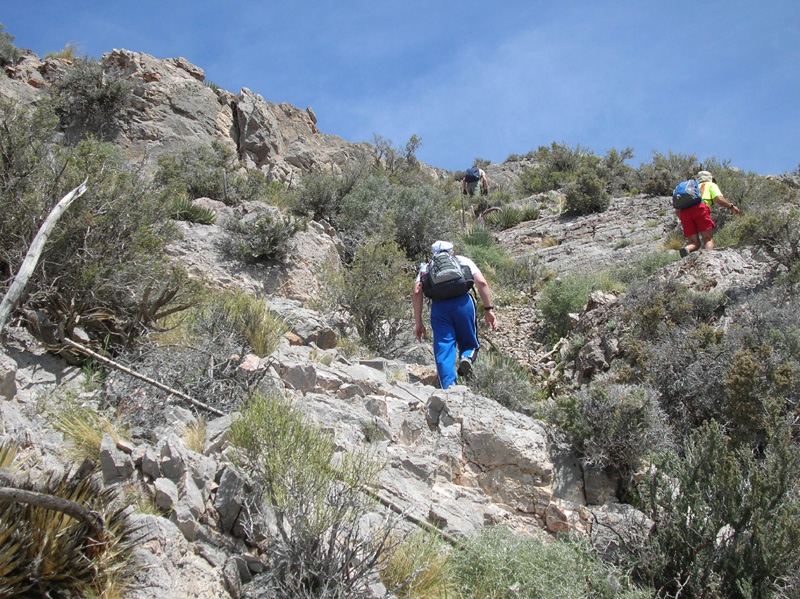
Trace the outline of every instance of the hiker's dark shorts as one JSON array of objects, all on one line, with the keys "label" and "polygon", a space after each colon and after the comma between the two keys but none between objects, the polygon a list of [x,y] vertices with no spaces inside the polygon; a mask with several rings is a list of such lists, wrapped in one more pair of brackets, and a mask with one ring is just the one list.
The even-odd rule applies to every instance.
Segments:
[{"label": "hiker's dark shorts", "polygon": [[683,229],[684,236],[689,237],[698,233],[712,230],[716,226],[711,217],[710,210],[705,202],[700,202],[700,204],[687,208],[679,210],[679,216]]}]

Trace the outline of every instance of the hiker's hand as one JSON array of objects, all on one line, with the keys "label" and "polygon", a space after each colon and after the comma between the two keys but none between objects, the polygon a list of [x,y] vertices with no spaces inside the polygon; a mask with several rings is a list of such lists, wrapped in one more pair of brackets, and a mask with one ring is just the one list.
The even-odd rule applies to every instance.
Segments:
[{"label": "hiker's hand", "polygon": [[427,333],[424,324],[420,323],[415,326],[415,335],[417,342],[427,338]]},{"label": "hiker's hand", "polygon": [[485,311],[485,320],[487,327],[491,330],[496,331],[498,328],[497,320],[493,310]]},{"label": "hiker's hand", "polygon": [[488,189],[485,188],[481,190],[481,195],[486,196],[488,195]]},{"label": "hiker's hand", "polygon": [[731,204],[730,209],[734,214],[740,214],[740,209],[736,206]]},{"label": "hiker's hand", "polygon": [[465,196],[467,195],[467,191],[466,190],[462,190],[462,195],[466,195]]}]

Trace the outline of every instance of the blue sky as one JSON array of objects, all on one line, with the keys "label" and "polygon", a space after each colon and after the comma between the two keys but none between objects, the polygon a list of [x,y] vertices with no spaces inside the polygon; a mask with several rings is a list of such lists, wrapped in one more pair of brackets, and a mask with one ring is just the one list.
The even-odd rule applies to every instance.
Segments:
[{"label": "blue sky", "polygon": [[137,2],[41,0],[35,3],[9,2],[0,11],[0,21],[18,45],[42,55],[76,43],[79,52],[96,58],[117,47],[162,58],[183,57],[205,70],[207,79],[234,93],[246,86],[269,101],[314,108],[320,131],[352,141],[371,141],[375,133],[402,147],[413,133],[423,140],[417,156],[427,164],[462,171],[477,157],[501,163],[509,154],[522,154],[554,141],[585,147],[602,156],[611,148],[634,148],[634,164],[650,161],[654,150],[730,160],[732,166],[766,175],[796,170],[800,164],[800,2],[796,0],[728,1],[612,0],[512,1],[390,0],[226,1],[141,0]]}]

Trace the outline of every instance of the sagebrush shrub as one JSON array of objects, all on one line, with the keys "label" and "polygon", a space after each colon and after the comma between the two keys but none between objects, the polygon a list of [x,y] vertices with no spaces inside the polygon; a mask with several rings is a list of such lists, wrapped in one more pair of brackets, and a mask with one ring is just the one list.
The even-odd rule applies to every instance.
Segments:
[{"label": "sagebrush shrub", "polygon": [[361,343],[374,351],[385,352],[394,348],[403,330],[411,330],[411,317],[410,294],[413,278],[413,269],[398,245],[392,241],[383,241],[372,238],[357,250],[353,260],[341,273],[328,275],[330,284],[329,289],[335,303],[347,310],[352,317],[353,323],[361,338]]},{"label": "sagebrush shrub", "polygon": [[185,150],[176,156],[168,155],[159,158],[155,179],[156,183],[165,188],[168,195],[175,196],[185,196],[193,200],[203,196],[233,206],[249,201],[264,201],[270,203],[282,202],[283,185],[275,182],[268,182],[266,177],[260,170],[252,169],[245,171],[235,157],[233,150],[215,139],[210,146],[200,145]]},{"label": "sagebrush shrub", "polygon": [[247,262],[255,262],[271,260],[285,257],[288,251],[288,243],[297,232],[305,229],[306,221],[290,216],[285,217],[278,214],[265,213],[253,219],[233,219],[226,221],[225,226],[229,236],[223,244],[224,248],[241,260]]},{"label": "sagebrush shrub", "polygon": [[[380,526],[362,527],[362,520],[375,509],[375,500],[364,491],[376,484],[382,465],[367,452],[338,452],[334,437],[315,425],[290,401],[278,395],[253,395],[243,408],[241,417],[232,424],[229,433],[235,464],[254,478],[263,499],[263,507],[274,511],[276,534],[267,544],[262,539],[252,538],[252,543],[261,543],[270,561],[270,567],[265,576],[266,584],[277,592],[277,596],[290,598],[317,597],[344,598],[365,596],[369,583],[388,550],[393,528],[392,522],[386,519]],[[260,514],[257,508],[246,517],[258,518]]]},{"label": "sagebrush shrub", "polygon": [[595,170],[584,169],[577,173],[576,179],[565,187],[565,213],[569,215],[584,215],[607,210],[610,200],[609,195],[606,190],[606,183]]},{"label": "sagebrush shrub", "polygon": [[133,94],[133,85],[114,68],[106,68],[101,62],[88,58],[77,58],[61,79],[55,82],[51,88],[52,99],[63,128],[82,137],[89,134],[108,140],[113,138],[119,126],[119,119],[130,105]]},{"label": "sagebrush shrub", "polygon": [[800,452],[790,438],[789,427],[779,422],[772,438],[758,451],[732,444],[725,434],[724,427],[712,420],[691,433],[680,453],[659,460],[639,488],[639,504],[654,523],[644,544],[630,553],[631,560],[627,565],[633,569],[634,575],[660,589],[664,596],[719,597],[738,599],[793,597],[798,594],[797,578],[792,576],[800,559]]},{"label": "sagebrush shrub", "polygon": [[515,411],[521,411],[529,407],[534,397],[534,390],[528,375],[516,360],[502,355],[495,351],[481,352],[473,367],[473,376],[470,384],[476,392],[492,399],[504,406]]},{"label": "sagebrush shrub", "polygon": [[670,150],[666,156],[653,150],[653,156],[650,163],[644,163],[640,165],[638,172],[641,188],[646,195],[655,196],[671,196],[676,185],[682,181],[692,177],[700,170],[696,155],[676,154]]},{"label": "sagebrush shrub", "polygon": [[[55,321],[63,321],[67,330],[80,320],[92,338],[110,336],[102,342],[107,346],[130,342],[147,324],[151,300],[163,297],[167,302],[162,308],[177,307],[183,304],[186,281],[181,272],[167,262],[163,249],[176,232],[168,216],[168,209],[151,183],[127,165],[118,148],[89,138],[70,146],[51,146],[53,117],[45,105],[31,112],[11,103],[1,103],[0,118],[7,126],[0,128],[0,145],[9,158],[2,163],[0,206],[0,265],[4,271],[16,272],[34,236],[52,208],[64,194],[88,177],[87,190],[58,221],[30,282],[29,306],[54,312]],[[174,296],[160,294],[169,289],[176,291]]]},{"label": "sagebrush shrub", "polygon": [[13,65],[22,57],[22,50],[21,50],[13,44],[15,37],[6,31],[2,24],[0,24],[0,66]]},{"label": "sagebrush shrub", "polygon": [[633,385],[606,384],[596,381],[590,386],[571,395],[557,397],[553,402],[549,418],[568,434],[574,447],[578,450],[585,465],[600,468],[611,468],[624,475],[631,475],[649,458],[670,449],[672,434],[666,416],[659,403],[657,393],[651,388]]},{"label": "sagebrush shrub", "polygon": [[478,534],[464,540],[451,555],[451,567],[455,584],[462,597],[508,597],[510,588],[516,597],[534,597],[542,599],[560,599],[568,597],[590,597],[640,599],[652,596],[648,591],[637,589],[622,572],[602,562],[588,547],[576,540],[561,540],[545,542],[530,536],[515,534],[501,527],[486,527]]},{"label": "sagebrush shrub", "polygon": [[356,184],[361,179],[362,174],[359,168],[345,170],[340,176],[328,172],[317,170],[304,174],[295,190],[289,195],[289,202],[292,210],[295,214],[308,217],[313,220],[325,220],[332,223],[336,222],[336,217],[340,211],[342,202],[346,195],[351,192]]}]

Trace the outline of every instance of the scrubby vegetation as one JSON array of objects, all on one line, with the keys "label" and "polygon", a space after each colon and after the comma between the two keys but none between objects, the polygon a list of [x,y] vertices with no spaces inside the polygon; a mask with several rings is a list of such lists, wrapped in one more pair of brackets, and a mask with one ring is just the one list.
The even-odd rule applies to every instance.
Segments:
[{"label": "scrubby vegetation", "polygon": [[[92,60],[80,58],[35,110],[0,101],[0,287],[6,290],[39,226],[60,196],[89,176],[89,190],[61,220],[32,278],[24,306],[14,316],[42,335],[43,314],[58,335],[86,334],[90,345],[222,413],[243,410],[231,433],[240,470],[255,478],[263,501],[250,515],[257,519],[272,509],[278,520],[279,542],[263,550],[272,560],[264,584],[281,596],[358,597],[379,570],[388,589],[400,597],[624,597],[782,599],[800,594],[800,435],[800,329],[797,324],[800,247],[798,191],[782,181],[736,170],[720,159],[654,152],[651,161],[634,169],[630,147],[595,156],[590,149],[556,142],[507,161],[526,161],[518,190],[493,190],[474,214],[464,207],[455,181],[428,178],[415,155],[422,142],[414,135],[401,149],[376,134],[373,161],[306,173],[291,191],[256,169],[245,169],[230,147],[218,143],[163,158],[152,181],[129,166],[109,140],[113,139],[134,92],[129,81]],[[603,469],[619,481],[617,495],[638,508],[643,528],[615,531],[620,547],[602,557],[574,539],[542,544],[497,527],[451,547],[435,537],[396,538],[385,522],[363,535],[362,519],[374,506],[364,487],[375,482],[380,467],[365,454],[341,452],[327,433],[311,425],[286,398],[269,394],[264,375],[237,368],[242,355],[273,353],[287,328],[260,300],[242,293],[208,291],[166,262],[163,251],[176,232],[175,218],[210,225],[217,215],[192,203],[201,196],[224,203],[230,210],[258,202],[247,217],[226,224],[232,259],[256,264],[284,259],[291,240],[309,218],[330,225],[342,243],[342,269],[328,274],[320,305],[341,317],[342,332],[376,354],[394,357],[411,337],[410,284],[433,239],[448,239],[475,261],[507,304],[533,302],[542,320],[538,333],[559,362],[549,379],[497,351],[483,350],[473,372],[472,389],[512,409],[541,415],[557,427],[588,468]],[[741,293],[691,289],[659,274],[675,257],[671,252],[654,252],[609,272],[555,273],[531,258],[514,260],[494,242],[498,233],[550,210],[572,217],[601,212],[620,195],[670,195],[674,184],[702,168],[711,169],[728,199],[743,209],[740,219],[719,214],[716,239],[725,246],[761,252],[776,264],[763,289]],[[86,560],[85,533],[76,524],[3,503],[2,523],[27,521],[30,527],[4,529],[1,593],[49,592],[54,583],[33,567],[49,567],[52,555],[67,555],[74,593],[100,595],[108,582],[95,556]],[[573,329],[573,317],[597,289],[619,293],[619,303],[599,334],[615,341],[608,372],[577,385],[564,373],[587,342],[586,332]],[[153,431],[170,394],[109,373],[103,381],[104,411],[117,413],[134,432]],[[116,434],[116,427],[91,407],[67,402],[47,415],[78,456],[96,458],[102,433]],[[87,482],[65,476],[37,488],[90,502],[119,538],[124,538],[121,510]],[[0,25],[0,66],[14,64],[23,55]],[[116,570],[127,546],[108,542],[109,573]],[[42,551],[37,526],[66,544]],[[365,426],[361,434],[377,445],[381,431]],[[206,435],[198,425],[191,445],[200,450]],[[66,144],[53,144],[57,131],[66,132]]]},{"label": "scrubby vegetation", "polygon": [[376,527],[365,536],[360,520],[372,510],[374,500],[362,491],[374,484],[382,465],[368,453],[354,452],[338,455],[333,437],[312,424],[290,401],[278,396],[267,397],[255,395],[247,403],[240,419],[230,429],[230,441],[238,451],[236,462],[243,471],[254,474],[264,503],[253,507],[252,518],[261,518],[265,509],[274,510],[278,535],[275,542],[264,548],[270,557],[270,568],[261,584],[283,597],[320,597],[339,598],[368,597],[369,578],[391,547],[392,525]]}]

